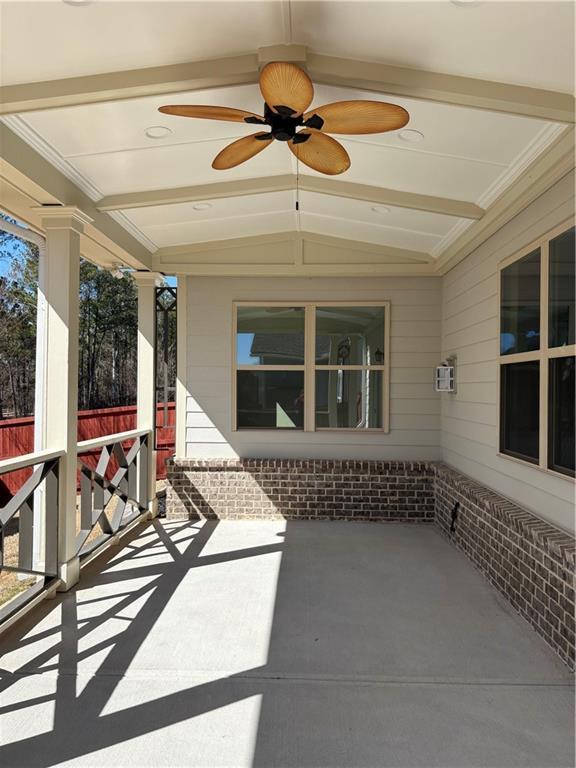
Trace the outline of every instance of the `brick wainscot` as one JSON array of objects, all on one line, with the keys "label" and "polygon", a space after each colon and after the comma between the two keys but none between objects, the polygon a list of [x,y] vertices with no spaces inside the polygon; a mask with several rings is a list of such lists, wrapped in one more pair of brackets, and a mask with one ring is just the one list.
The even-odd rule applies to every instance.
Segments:
[{"label": "brick wainscot", "polygon": [[433,467],[425,462],[397,462],[262,459],[200,461],[179,459],[168,462],[167,517],[202,517],[224,519],[254,518],[366,520],[407,520],[432,521],[434,514]]}]

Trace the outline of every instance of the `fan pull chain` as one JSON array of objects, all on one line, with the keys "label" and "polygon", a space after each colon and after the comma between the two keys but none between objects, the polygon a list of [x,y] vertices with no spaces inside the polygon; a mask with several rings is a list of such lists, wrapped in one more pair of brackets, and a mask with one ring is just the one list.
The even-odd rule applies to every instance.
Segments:
[{"label": "fan pull chain", "polygon": [[297,231],[301,231],[300,203],[299,198],[299,160],[296,155],[296,195],[295,208],[297,216]]}]

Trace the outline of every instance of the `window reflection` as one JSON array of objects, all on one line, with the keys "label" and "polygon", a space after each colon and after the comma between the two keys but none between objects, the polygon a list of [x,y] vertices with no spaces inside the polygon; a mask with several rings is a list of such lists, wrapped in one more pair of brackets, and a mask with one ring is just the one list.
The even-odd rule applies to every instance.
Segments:
[{"label": "window reflection", "polygon": [[304,371],[270,371],[242,370],[237,372],[237,428],[275,428],[302,429],[304,421]]},{"label": "window reflection", "polygon": [[550,243],[549,270],[549,346],[554,347],[575,344],[575,232],[574,228],[553,239]]},{"label": "window reflection", "polygon": [[238,307],[237,312],[237,365],[299,365],[304,363],[304,334],[305,312],[304,307]]},{"label": "window reflection", "polygon": [[500,346],[502,355],[538,350],[540,345],[540,251],[537,250],[502,270],[501,277],[501,327]]},{"label": "window reflection", "polygon": [[557,358],[549,360],[549,389],[549,418],[550,428],[549,462],[550,468],[563,473],[574,476],[575,468],[575,395],[576,384],[575,377],[575,358],[571,356]]},{"label": "window reflection", "polygon": [[382,365],[384,361],[384,306],[364,307],[316,307],[316,365]]},{"label": "window reflection", "polygon": [[539,360],[501,365],[501,451],[505,453],[537,463],[539,456]]},{"label": "window reflection", "polygon": [[383,423],[382,416],[382,395],[383,375],[381,371],[356,370],[352,371],[340,369],[338,370],[316,371],[316,428],[349,428],[358,429],[381,428]]}]

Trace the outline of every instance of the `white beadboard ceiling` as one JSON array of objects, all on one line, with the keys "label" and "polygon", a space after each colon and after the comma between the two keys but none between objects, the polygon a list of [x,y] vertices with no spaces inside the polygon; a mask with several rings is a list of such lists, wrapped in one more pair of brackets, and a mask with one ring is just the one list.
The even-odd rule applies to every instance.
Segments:
[{"label": "white beadboard ceiling", "polygon": [[[355,1],[294,2],[243,0],[236,2],[94,2],[84,7],[49,1],[0,4],[0,76],[4,85],[236,55],[274,44],[296,42],[322,54],[363,59],[563,91],[573,88],[573,3],[476,2],[464,6],[451,2],[369,2]],[[158,106],[168,103],[217,104],[261,112],[263,103],[257,85],[238,86],[31,112],[4,118],[7,124],[96,201],[104,196],[289,174],[320,175],[297,163],[287,147],[277,142],[240,167],[219,173],[211,168],[212,158],[234,138],[252,133],[255,126],[172,117],[158,113]],[[341,180],[383,188],[466,201],[486,207],[558,136],[563,127],[543,120],[321,85],[315,87],[314,105],[348,99],[377,99],[403,105],[410,114],[409,127],[423,134],[423,140],[415,144],[403,142],[397,133],[340,138],[353,162]],[[299,218],[295,212],[295,192],[278,192],[211,200],[209,210],[198,210],[189,202],[120,211],[112,215],[152,251],[162,247],[298,229],[437,255],[471,222],[454,217],[389,206],[387,212],[375,211],[372,203],[301,191]],[[173,133],[162,139],[148,139],[144,131],[151,126],[167,126]]]}]

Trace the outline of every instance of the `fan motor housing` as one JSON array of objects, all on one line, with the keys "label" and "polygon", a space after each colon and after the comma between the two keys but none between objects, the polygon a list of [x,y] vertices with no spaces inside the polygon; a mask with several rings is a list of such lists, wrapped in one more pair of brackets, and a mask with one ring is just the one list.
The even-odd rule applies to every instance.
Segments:
[{"label": "fan motor housing", "polygon": [[[252,123],[268,124],[271,128],[271,136],[277,140],[286,142],[295,139],[297,127],[304,126],[320,129],[324,122],[318,115],[314,115],[305,122],[302,115],[293,118],[294,110],[284,105],[274,105],[274,111],[265,102],[264,109],[264,120],[260,121],[255,118],[249,117],[245,118],[245,122]],[[302,135],[299,143],[308,138],[308,135]]]}]

